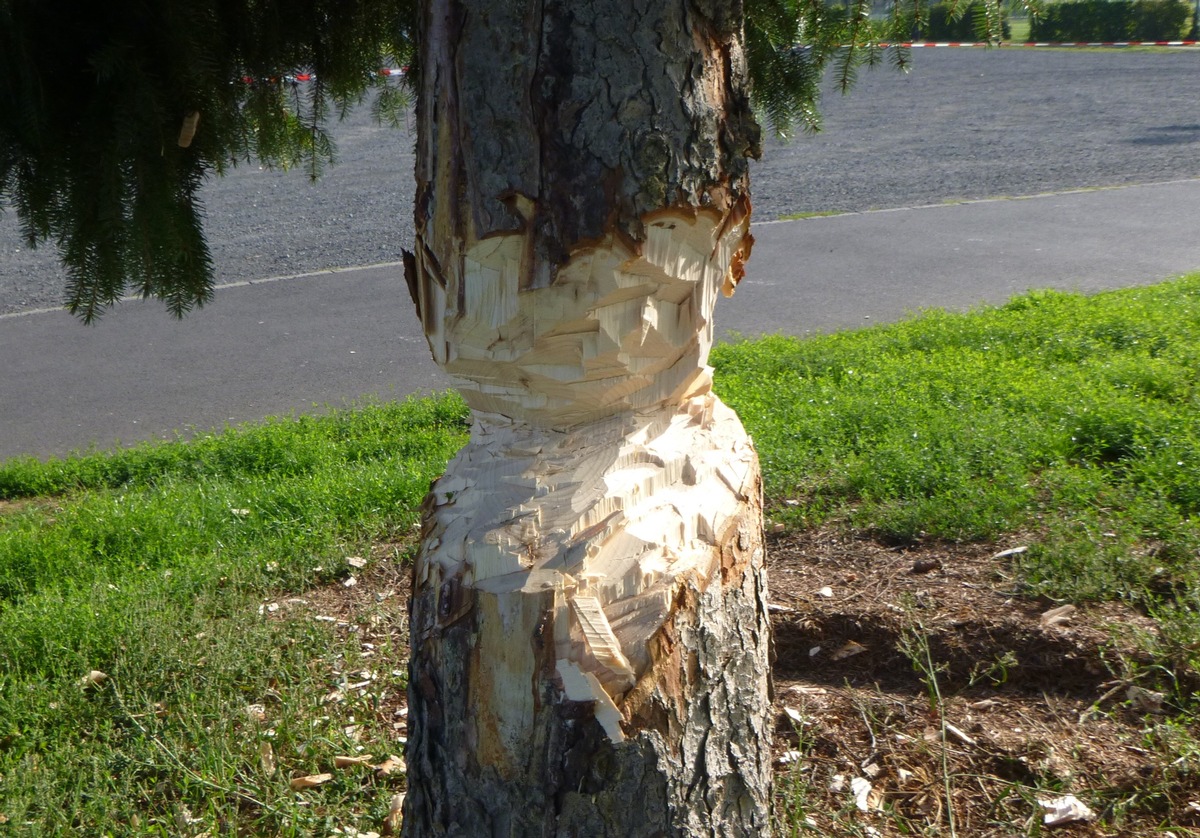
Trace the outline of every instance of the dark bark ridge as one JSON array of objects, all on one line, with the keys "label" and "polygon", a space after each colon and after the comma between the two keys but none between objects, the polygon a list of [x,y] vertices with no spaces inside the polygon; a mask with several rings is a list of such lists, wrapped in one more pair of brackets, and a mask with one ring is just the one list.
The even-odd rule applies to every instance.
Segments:
[{"label": "dark bark ridge", "polygon": [[[575,250],[615,230],[633,244],[642,240],[644,216],[669,207],[711,208],[721,213],[748,201],[747,158],[759,155],[760,136],[746,89],[738,7],[713,0],[652,3],[610,0],[485,3],[448,0],[427,4],[419,113],[417,231],[445,220],[461,241],[476,241],[498,233],[530,230],[535,266],[526,274],[532,288],[552,283],[556,266]],[[434,252],[435,262],[446,269],[451,254]]]}]

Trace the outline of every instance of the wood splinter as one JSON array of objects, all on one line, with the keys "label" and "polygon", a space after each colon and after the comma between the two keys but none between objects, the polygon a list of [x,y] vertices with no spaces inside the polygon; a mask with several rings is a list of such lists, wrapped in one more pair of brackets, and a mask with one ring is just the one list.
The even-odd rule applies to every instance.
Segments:
[{"label": "wood splinter", "polygon": [[184,148],[190,147],[198,127],[200,116],[199,111],[191,111],[183,119],[177,143],[179,147]]}]

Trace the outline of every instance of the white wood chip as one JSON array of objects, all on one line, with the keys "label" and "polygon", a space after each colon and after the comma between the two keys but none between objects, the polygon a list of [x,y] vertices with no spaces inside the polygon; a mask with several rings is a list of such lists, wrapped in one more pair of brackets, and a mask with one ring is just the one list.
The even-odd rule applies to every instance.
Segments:
[{"label": "white wood chip", "polygon": [[301,790],[316,787],[332,780],[334,776],[330,772],[293,778],[289,784],[292,790]]},{"label": "white wood chip", "polygon": [[373,757],[369,754],[351,757],[349,756],[334,756],[334,766],[339,769],[357,766],[366,766],[371,764]]},{"label": "white wood chip", "polygon": [[792,693],[802,696],[817,695],[826,695],[827,691],[825,688],[805,685],[796,684],[789,687],[785,692]]},{"label": "white wood chip", "polygon": [[959,728],[948,722],[943,722],[945,730],[950,736],[958,741],[962,744],[972,747],[976,745],[976,741]]},{"label": "white wood chip", "polygon": [[1088,822],[1095,818],[1094,812],[1081,801],[1073,795],[1064,796],[1050,799],[1038,799],[1038,805],[1047,810],[1043,817],[1043,823],[1047,826],[1055,826],[1075,822]]},{"label": "white wood chip", "polygon": [[1043,627],[1048,628],[1062,626],[1068,623],[1073,617],[1077,609],[1074,605],[1068,604],[1048,610],[1041,615],[1040,619],[1040,623]]},{"label": "white wood chip", "polygon": [[635,671],[623,652],[602,609],[599,599],[595,597],[577,595],[570,600],[570,604],[579,624],[590,652],[598,663],[618,678],[627,690],[637,681]]},{"label": "white wood chip", "polygon": [[852,640],[848,640],[831,655],[833,660],[838,661],[860,654],[867,651],[866,647]]},{"label": "white wood chip", "polygon": [[873,794],[874,790],[871,783],[867,779],[860,777],[854,777],[850,783],[851,792],[854,797],[856,807],[863,812],[868,812],[878,808],[878,794]]}]

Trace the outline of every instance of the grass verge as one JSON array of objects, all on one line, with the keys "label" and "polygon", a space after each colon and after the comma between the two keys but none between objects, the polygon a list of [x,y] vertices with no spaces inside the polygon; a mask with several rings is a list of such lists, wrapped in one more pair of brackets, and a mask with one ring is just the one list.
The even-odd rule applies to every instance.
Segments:
[{"label": "grass verge", "polygon": [[[463,404],[449,397],[269,423],[182,443],[40,463],[21,459],[0,466],[0,830],[22,835],[319,835],[379,827],[403,778],[388,761],[403,730],[403,578],[396,570],[409,546],[421,495],[465,436]],[[1171,738],[1164,764],[1197,752],[1195,691],[1200,660],[1200,275],[1158,286],[1091,297],[1040,291],[967,316],[932,312],[902,324],[801,340],[775,337],[716,349],[718,392],[741,413],[761,452],[772,518],[790,533],[835,533],[903,550],[940,545],[1025,543],[993,584],[1029,602],[1119,603],[1147,617],[1119,677],[1162,696],[1153,724],[1131,727],[1143,747]],[[963,686],[942,672],[953,646],[914,644],[913,632],[897,629],[895,646],[907,643],[936,707],[960,699]],[[962,767],[942,753],[932,767],[931,807],[945,813],[963,793]],[[813,782],[788,774],[781,783],[786,828],[804,833]],[[1196,787],[1174,778],[1150,809],[1157,825],[1171,822],[1177,797]],[[909,833],[946,828],[945,814],[887,822]],[[1121,805],[1101,811],[1101,823],[1145,824]],[[1002,793],[1025,800],[1035,787],[1014,780]],[[837,828],[865,835],[851,808]],[[315,777],[312,788],[293,788],[300,777]],[[352,616],[337,610],[353,598]]]},{"label": "grass verge", "polygon": [[833,521],[898,544],[926,539],[994,540],[1009,532],[1036,531],[1038,544],[1021,559],[1022,583],[1027,591],[1072,599],[1124,598],[1153,608],[1194,598],[1198,579],[1200,488],[1200,390],[1200,281],[1196,277],[1160,286],[1091,297],[1048,292],[1025,295],[1000,308],[967,316],[932,312],[905,323],[803,341],[775,336],[750,346],[719,346],[714,353],[719,389],[748,425],[760,449],[769,496],[779,504],[775,514],[795,527],[817,526]]},{"label": "grass verge", "polygon": [[[390,737],[375,743],[355,718],[355,702],[323,703],[350,672],[335,621],[275,620],[262,603],[275,592],[300,592],[347,575],[375,543],[402,543],[414,526],[417,507],[430,482],[465,438],[462,402],[450,397],[399,404],[377,404],[327,417],[279,421],[183,443],[43,463],[20,459],[0,467],[0,724],[1,816],[18,835],[192,835],[205,828],[269,835],[322,835],[360,801],[369,814],[387,798],[342,775],[320,788],[320,801],[298,799],[285,779],[294,774],[317,774],[335,755],[396,748]],[[372,680],[373,692],[402,689],[401,673]],[[400,650],[390,654],[387,672],[400,667]]]}]

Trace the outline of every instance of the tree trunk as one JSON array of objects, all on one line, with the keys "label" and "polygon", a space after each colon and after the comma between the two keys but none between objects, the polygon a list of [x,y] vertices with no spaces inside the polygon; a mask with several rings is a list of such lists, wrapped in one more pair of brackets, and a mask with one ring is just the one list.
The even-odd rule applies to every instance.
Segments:
[{"label": "tree trunk", "polygon": [[408,771],[403,833],[408,836],[760,836],[769,834],[770,772],[769,631],[761,533],[761,484],[756,454],[737,417],[711,393],[712,309],[719,290],[732,291],[750,250],[747,157],[757,153],[758,133],[746,98],[740,4],[720,0],[423,0],[418,117],[416,245],[406,272],[434,358],[458,379],[472,411],[472,436],[427,498],[412,602]]}]

